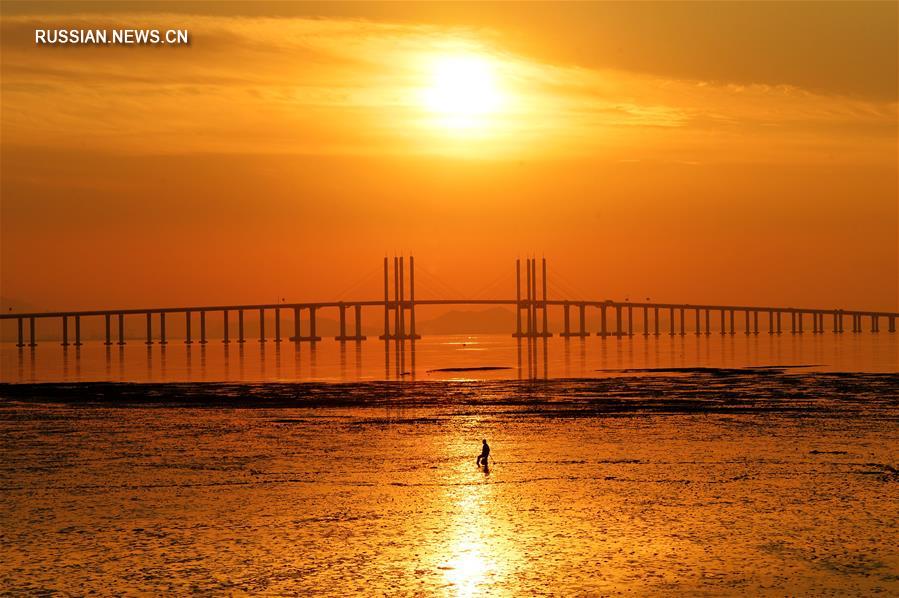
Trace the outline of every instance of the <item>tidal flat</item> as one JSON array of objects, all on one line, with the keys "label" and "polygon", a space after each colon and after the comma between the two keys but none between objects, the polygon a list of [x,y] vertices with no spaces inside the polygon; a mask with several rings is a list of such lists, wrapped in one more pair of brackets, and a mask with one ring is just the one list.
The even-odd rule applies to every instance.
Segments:
[{"label": "tidal flat", "polygon": [[[460,595],[492,594],[641,595],[802,595],[899,593],[899,374],[845,374],[765,369],[630,373],[578,380],[319,383],[0,384],[0,544],[0,587],[9,594],[107,594],[186,593]],[[494,449],[487,471],[474,465],[483,438]]]}]

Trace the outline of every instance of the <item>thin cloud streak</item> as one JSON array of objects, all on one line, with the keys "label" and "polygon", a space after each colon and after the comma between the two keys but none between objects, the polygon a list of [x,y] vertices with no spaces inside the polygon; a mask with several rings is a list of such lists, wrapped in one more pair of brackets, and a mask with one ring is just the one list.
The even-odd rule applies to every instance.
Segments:
[{"label": "thin cloud streak", "polygon": [[[856,151],[871,145],[889,143],[896,130],[896,103],[820,94],[789,85],[743,85],[672,79],[612,69],[601,70],[540,62],[502,47],[500,32],[483,29],[345,19],[251,18],[159,14],[112,18],[96,16],[3,17],[3,122],[5,143],[149,153],[232,152],[350,154],[454,154],[462,150],[480,157],[521,157],[543,152],[561,156],[626,154],[689,161],[714,159],[716,144],[744,137],[739,149],[747,160],[779,153],[778,159],[814,159],[818,135],[825,151]],[[511,101],[477,134],[466,140],[448,138],[436,129],[419,100],[431,57],[457,53],[482,55],[496,65],[497,78]],[[35,47],[30,38],[35,27],[172,27],[190,28],[193,44],[186,48],[120,47]]]}]

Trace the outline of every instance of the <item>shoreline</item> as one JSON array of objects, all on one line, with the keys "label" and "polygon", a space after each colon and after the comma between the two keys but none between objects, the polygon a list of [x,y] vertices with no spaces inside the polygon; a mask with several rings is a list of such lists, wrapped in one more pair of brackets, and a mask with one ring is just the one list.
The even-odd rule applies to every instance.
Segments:
[{"label": "shoreline", "polygon": [[628,375],[591,378],[534,380],[416,380],[356,382],[180,382],[150,383],[142,382],[0,383],[0,405],[39,404],[124,408],[135,407],[284,408],[315,409],[344,408],[438,408],[454,412],[472,410],[493,414],[549,417],[587,417],[621,415],[745,414],[774,413],[817,416],[856,414],[870,416],[880,413],[899,418],[899,374],[757,371],[693,372],[640,376]]}]

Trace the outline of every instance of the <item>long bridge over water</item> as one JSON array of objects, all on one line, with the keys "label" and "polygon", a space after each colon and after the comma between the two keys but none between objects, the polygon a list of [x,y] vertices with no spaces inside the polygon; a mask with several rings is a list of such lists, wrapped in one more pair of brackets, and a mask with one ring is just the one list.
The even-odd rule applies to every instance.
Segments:
[{"label": "long bridge over water", "polygon": [[[246,314],[258,314],[259,342],[266,342],[266,313],[274,314],[273,342],[283,342],[282,312],[293,312],[293,330],[286,340],[297,343],[322,341],[316,329],[316,315],[323,310],[336,310],[339,323],[338,342],[363,341],[362,312],[363,308],[376,309],[383,317],[382,340],[413,341],[421,337],[416,331],[416,306],[509,306],[516,312],[514,337],[530,339],[551,337],[548,314],[550,308],[561,309],[563,314],[562,337],[585,337],[594,334],[587,328],[587,310],[599,310],[599,325],[595,334],[601,337],[631,337],[637,330],[646,336],[663,334],[663,319],[667,321],[667,335],[710,335],[714,323],[721,335],[736,334],[739,327],[744,334],[802,334],[807,330],[814,334],[846,332],[862,333],[867,319],[869,332],[879,333],[882,320],[886,322],[888,332],[895,333],[899,312],[766,306],[726,305],[548,298],[546,260],[541,260],[539,278],[536,258],[526,258],[523,270],[521,260],[516,261],[516,297],[506,299],[423,299],[415,297],[415,259],[410,256],[407,261],[402,257],[393,257],[392,269],[386,256],[383,263],[383,299],[333,301],[115,309],[0,314],[0,320],[17,320],[17,347],[36,347],[35,325],[38,319],[58,319],[61,345],[82,346],[81,323],[85,318],[102,318],[105,326],[105,345],[125,345],[125,317],[143,317],[146,324],[146,344],[167,344],[166,319],[179,315],[184,318],[185,343],[208,343],[207,317],[216,314],[222,318],[222,342],[246,343],[245,326]],[[308,313],[308,327],[302,331],[301,313]],[[236,335],[232,337],[232,321],[236,316]],[[198,326],[198,337],[193,336],[195,319]],[[74,328],[70,343],[69,324],[71,320]],[[353,325],[348,327],[348,312],[352,315]],[[572,310],[576,316],[573,327]]]}]

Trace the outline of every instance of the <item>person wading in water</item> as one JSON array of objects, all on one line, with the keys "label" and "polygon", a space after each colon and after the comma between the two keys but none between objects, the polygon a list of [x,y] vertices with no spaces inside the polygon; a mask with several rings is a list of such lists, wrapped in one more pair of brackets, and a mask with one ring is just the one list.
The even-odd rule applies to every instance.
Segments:
[{"label": "person wading in water", "polygon": [[488,457],[489,459],[490,448],[485,438],[482,442],[482,449],[481,453],[477,458],[476,462],[479,467],[482,465],[487,468],[488,464]]}]

